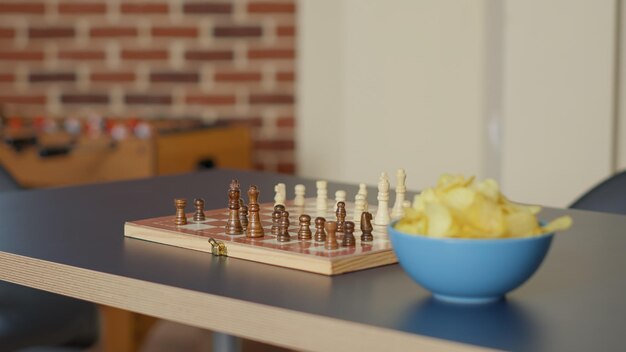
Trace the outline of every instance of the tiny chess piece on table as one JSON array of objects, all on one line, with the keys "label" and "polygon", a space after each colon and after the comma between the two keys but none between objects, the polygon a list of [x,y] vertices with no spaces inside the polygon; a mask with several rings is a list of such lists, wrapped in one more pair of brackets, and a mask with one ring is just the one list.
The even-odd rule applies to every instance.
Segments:
[{"label": "tiny chess piece on table", "polygon": [[303,207],[305,204],[305,195],[306,189],[304,185],[302,184],[297,184],[294,188],[295,196],[294,201],[294,205],[297,207]]},{"label": "tiny chess piece on table", "polygon": [[244,204],[242,205],[240,205],[239,216],[241,225],[244,231],[247,229],[249,221],[248,220],[248,206]]},{"label": "tiny chess piece on table", "polygon": [[308,214],[304,214],[299,217],[299,224],[298,239],[303,240],[310,240],[312,237],[312,233],[310,227],[311,222],[311,218]]},{"label": "tiny chess piece on table", "polygon": [[176,199],[175,198],[174,203],[176,209],[175,222],[176,225],[185,225],[187,224],[187,220],[185,212],[186,204],[186,199]]},{"label": "tiny chess piece on table", "polygon": [[277,241],[282,242],[286,242],[290,241],[289,227],[290,223],[289,216],[290,215],[288,211],[282,211],[280,215],[279,233],[277,237]]},{"label": "tiny chess piece on table", "polygon": [[365,206],[365,199],[363,195],[361,194],[356,194],[355,199],[354,213],[353,220],[355,221],[359,221],[361,217],[362,212],[366,211]]},{"label": "tiny chess piece on table", "polygon": [[321,181],[316,181],[317,192],[316,205],[316,210],[320,213],[324,214],[327,211],[328,207],[328,205],[327,182],[325,181],[319,180]]},{"label": "tiny chess piece on table", "polygon": [[324,242],[326,238],[326,234],[324,228],[326,220],[322,217],[317,217],[315,220],[315,225],[316,231],[314,237],[315,241],[318,242]]},{"label": "tiny chess piece on table", "polygon": [[259,192],[256,185],[251,185],[248,191],[249,205],[248,209],[249,217],[249,222],[248,226],[246,230],[246,236],[250,238],[258,238],[264,236],[264,230],[262,224],[260,220],[260,207],[258,203]]},{"label": "tiny chess piece on table", "polygon": [[332,250],[337,249],[339,246],[336,237],[337,226],[337,222],[335,221],[326,221],[325,226],[325,230],[327,234],[326,237],[324,245],[325,249]]},{"label": "tiny chess piece on table", "polygon": [[336,207],[339,202],[346,202],[346,191],[342,190],[339,190],[335,192],[335,205]]},{"label": "tiny chess piece on table", "polygon": [[[364,202],[364,206],[363,211],[368,211],[368,207],[367,196],[368,195],[367,188],[366,184],[362,183],[360,183],[359,186],[359,190],[357,194],[361,194],[363,196]],[[356,202],[356,197],[355,200]]]},{"label": "tiny chess piece on table", "polygon": [[193,220],[197,222],[204,221],[206,218],[204,212],[204,200],[201,198],[195,198],[194,201],[195,212],[193,218]]},{"label": "tiny chess piece on table", "polygon": [[228,195],[229,200],[228,204],[229,212],[229,217],[225,226],[225,233],[228,235],[236,235],[243,234],[243,227],[241,223],[240,214],[240,183],[236,180],[232,180],[229,188]]},{"label": "tiny chess piece on table", "polygon": [[346,221],[345,224],[345,233],[342,242],[342,246],[344,247],[348,247],[355,246],[356,242],[354,235],[355,225],[355,223],[351,221]]},{"label": "tiny chess piece on table", "polygon": [[362,232],[361,239],[362,242],[372,242],[373,240],[373,234],[372,236],[373,227],[371,223],[372,217],[371,213],[367,212],[363,212],[361,216],[361,218],[360,227]]},{"label": "tiny chess piece on table", "polygon": [[391,214],[391,218],[396,219],[402,217],[405,213],[403,204],[405,199],[406,189],[406,173],[404,169],[398,169],[396,175],[397,180],[396,191],[396,195],[395,202]]},{"label": "tiny chess piece on table", "polygon": [[337,223],[337,232],[342,233],[344,232],[344,228],[346,219],[346,215],[345,202],[338,202],[337,205],[336,213]]},{"label": "tiny chess piece on table", "polygon": [[284,205],[286,200],[286,185],[283,183],[279,183],[274,187],[275,193],[275,198],[274,196],[275,205],[281,204]]},{"label": "tiny chess piece on table", "polygon": [[376,214],[374,220],[373,224],[380,226],[385,226],[390,223],[390,219],[388,203],[389,199],[389,188],[390,186],[387,173],[383,172],[379,178],[378,189],[378,194],[377,198],[378,202],[378,206]]},{"label": "tiny chess piece on table", "polygon": [[285,209],[284,205],[280,204],[278,204],[274,206],[274,210],[272,214],[272,221],[271,234],[275,236],[279,236],[279,229],[280,225],[281,213],[286,210]]}]

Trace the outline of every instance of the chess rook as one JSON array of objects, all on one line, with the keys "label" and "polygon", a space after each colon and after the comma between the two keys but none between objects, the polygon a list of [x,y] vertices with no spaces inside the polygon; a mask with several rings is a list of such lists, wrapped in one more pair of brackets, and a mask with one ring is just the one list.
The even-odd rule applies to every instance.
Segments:
[{"label": "chess rook", "polygon": [[337,221],[326,221],[325,225],[325,229],[326,233],[327,233],[326,238],[324,245],[325,249],[329,250],[333,250],[339,248],[339,245],[336,238],[337,225]]},{"label": "chess rook", "polygon": [[298,239],[303,240],[310,240],[312,237],[312,233],[310,227],[311,222],[311,218],[308,214],[304,214],[299,217],[299,224]]},{"label": "chess rook", "polygon": [[250,238],[259,238],[264,236],[264,230],[260,220],[260,207],[258,201],[259,192],[257,186],[251,185],[248,190],[249,204],[248,208],[249,216],[249,222],[248,226],[246,230],[246,236]]},{"label": "chess rook", "polygon": [[404,214],[404,203],[406,191],[406,173],[404,169],[398,169],[396,173],[397,182],[396,187],[396,196],[394,205],[392,209],[391,218],[396,219],[402,217]]},{"label": "chess rook", "polygon": [[204,212],[204,200],[201,198],[195,198],[194,201],[194,206],[196,210],[193,217],[193,220],[197,222],[204,221],[206,218]]},{"label": "chess rook", "polygon": [[176,209],[175,222],[176,225],[185,225],[187,224],[187,220],[185,212],[186,204],[187,203],[186,199],[176,199],[175,198],[174,203]]},{"label": "chess rook", "polygon": [[350,247],[355,246],[356,242],[354,235],[355,225],[355,223],[351,221],[346,221],[345,224],[345,229],[344,236],[342,242],[342,246],[345,247]]},{"label": "chess rook", "polygon": [[240,208],[240,183],[236,180],[232,180],[229,188],[228,195],[229,200],[228,204],[229,212],[229,217],[225,226],[225,233],[228,235],[238,235],[243,234],[243,227],[241,223],[240,214],[239,212]]},{"label": "chess rook", "polygon": [[371,213],[367,212],[363,212],[361,215],[360,227],[362,232],[361,239],[362,242],[371,242],[373,241],[373,237],[372,233],[373,231],[373,227],[371,223],[372,217]]},{"label": "chess rook", "polygon": [[374,225],[381,226],[387,226],[390,222],[389,205],[389,188],[390,186],[387,174],[386,172],[383,172],[379,178],[378,189],[378,194],[377,198],[378,202],[378,207],[374,221]]},{"label": "chess rook", "polygon": [[290,223],[289,216],[290,215],[288,211],[282,211],[280,215],[279,232],[277,239],[280,242],[287,242],[291,240],[289,232],[289,227]]},{"label": "chess rook", "polygon": [[324,227],[326,222],[325,218],[321,217],[317,217],[315,220],[315,225],[316,231],[314,236],[314,240],[317,242],[324,242],[326,238],[326,235]]}]

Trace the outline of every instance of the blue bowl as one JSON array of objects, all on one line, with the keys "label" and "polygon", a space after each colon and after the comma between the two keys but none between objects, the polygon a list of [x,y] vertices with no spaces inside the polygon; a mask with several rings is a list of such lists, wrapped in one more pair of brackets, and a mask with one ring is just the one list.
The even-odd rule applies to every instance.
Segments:
[{"label": "blue bowl", "polygon": [[400,232],[394,228],[395,222],[387,227],[394,251],[401,266],[410,277],[420,285],[431,292],[436,299],[458,303],[485,303],[502,299],[504,295],[524,283],[539,268],[549,249],[553,238],[553,233],[530,237],[495,239],[477,239],[435,238],[419,235],[413,235]]}]

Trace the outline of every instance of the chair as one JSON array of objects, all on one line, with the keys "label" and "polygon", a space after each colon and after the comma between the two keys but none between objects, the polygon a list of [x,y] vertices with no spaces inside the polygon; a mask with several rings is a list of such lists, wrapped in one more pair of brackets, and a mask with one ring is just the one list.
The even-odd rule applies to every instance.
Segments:
[{"label": "chair", "polygon": [[[94,304],[6,282],[0,281],[0,351],[9,351],[20,350],[32,352],[54,351],[59,352],[79,351],[92,345],[97,341],[99,329],[99,317],[97,308]],[[0,192],[21,189],[18,183],[0,165]]]},{"label": "chair", "polygon": [[606,179],[588,191],[572,204],[571,203],[570,208],[595,211],[613,213],[626,215],[626,170],[625,170]]}]

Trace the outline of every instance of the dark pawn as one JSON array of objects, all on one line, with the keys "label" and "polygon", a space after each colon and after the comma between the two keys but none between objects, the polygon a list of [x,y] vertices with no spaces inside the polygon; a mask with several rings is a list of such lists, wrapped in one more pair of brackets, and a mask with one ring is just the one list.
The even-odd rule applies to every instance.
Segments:
[{"label": "dark pawn", "polygon": [[289,218],[289,212],[285,211],[282,211],[280,215],[279,232],[277,239],[280,242],[287,242],[291,240],[289,232],[289,227],[290,223]]},{"label": "dark pawn", "polygon": [[203,221],[205,220],[204,207],[204,200],[201,198],[197,198],[195,199],[194,200],[194,205],[196,209],[193,218],[194,221]]},{"label": "dark pawn", "polygon": [[248,226],[249,221],[248,220],[248,206],[244,204],[240,206],[239,214],[240,222],[242,226],[243,229],[246,230]]},{"label": "dark pawn", "polygon": [[314,237],[315,241],[318,242],[324,242],[326,238],[326,234],[324,228],[326,220],[322,217],[317,217],[315,220],[315,225],[316,231]]},{"label": "dark pawn", "polygon": [[342,246],[345,247],[350,247],[355,246],[356,242],[354,235],[355,225],[355,223],[351,221],[346,221],[344,229],[345,229],[345,233],[342,242]]},{"label": "dark pawn", "polygon": [[227,223],[225,227],[225,233],[228,235],[236,235],[243,234],[243,227],[240,220],[240,183],[236,180],[232,180],[229,189],[228,193],[229,203],[228,201],[229,217]]},{"label": "dark pawn", "polygon": [[338,202],[337,205],[336,213],[337,221],[337,232],[342,233],[346,232],[345,231],[345,223],[346,215],[345,202]]},{"label": "dark pawn", "polygon": [[362,232],[361,239],[362,242],[372,242],[373,240],[373,234],[372,236],[373,227],[371,223],[372,218],[372,214],[368,212],[364,212],[361,214],[361,218],[360,227]]},{"label": "dark pawn", "polygon": [[279,236],[279,229],[280,225],[281,213],[286,210],[285,209],[284,205],[280,204],[278,204],[274,206],[274,210],[272,214],[272,219],[271,234],[275,236]]},{"label": "dark pawn", "polygon": [[324,245],[325,249],[332,250],[336,249],[339,247],[338,243],[336,239],[337,223],[336,221],[326,221],[325,225],[325,229],[327,233],[326,239]]},{"label": "dark pawn", "polygon": [[298,239],[303,240],[310,240],[312,237],[312,233],[310,227],[311,222],[311,218],[308,214],[304,214],[299,217],[299,224]]}]

